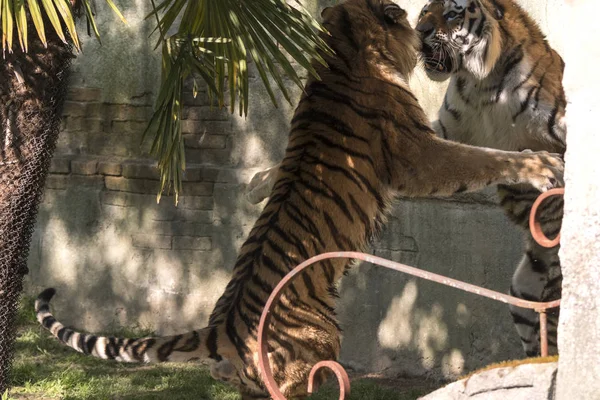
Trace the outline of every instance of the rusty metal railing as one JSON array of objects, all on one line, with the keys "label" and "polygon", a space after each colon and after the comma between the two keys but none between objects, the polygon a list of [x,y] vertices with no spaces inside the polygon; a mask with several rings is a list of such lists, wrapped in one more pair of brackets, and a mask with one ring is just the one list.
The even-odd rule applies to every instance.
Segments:
[{"label": "rusty metal railing", "polygon": [[549,248],[553,247],[559,244],[560,238],[560,231],[554,239],[548,239],[542,231],[540,224],[536,219],[536,214],[539,206],[546,198],[557,195],[564,195],[564,188],[556,188],[547,191],[541,194],[536,200],[533,205],[530,213],[529,224],[531,233],[533,237],[537,243],[544,247]]},{"label": "rusty metal railing", "polygon": [[[540,327],[541,356],[547,356],[547,321],[546,310],[560,306],[560,299],[548,302],[533,302],[481,287],[403,264],[360,252],[330,252],[315,256],[301,263],[285,276],[274,289],[267,301],[260,319],[258,332],[259,362],[262,377],[267,389],[274,400],[286,400],[274,379],[268,357],[267,335],[271,317],[271,308],[279,299],[283,290],[287,288],[292,280],[313,264],[326,259],[337,258],[357,259],[431,281],[439,283],[505,303],[524,308],[532,309],[539,313]],[[350,383],[347,373],[340,364],[334,361],[322,361],[314,366],[309,376],[308,392],[312,394],[314,375],[320,368],[329,368],[336,374],[340,388],[339,400],[344,400],[346,395],[350,395]],[[546,238],[534,217],[541,202],[549,196],[563,194],[565,189],[553,189],[540,195],[532,207],[530,219],[530,227],[534,239],[544,246],[549,248],[551,243],[558,242],[560,235],[552,240]]]}]

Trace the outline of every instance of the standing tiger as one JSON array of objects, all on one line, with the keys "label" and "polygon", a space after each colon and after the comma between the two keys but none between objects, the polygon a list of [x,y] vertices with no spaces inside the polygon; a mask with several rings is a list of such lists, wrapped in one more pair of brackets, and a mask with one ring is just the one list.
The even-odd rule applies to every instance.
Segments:
[{"label": "standing tiger", "polygon": [[[309,78],[292,120],[288,146],[269,200],[240,251],[230,281],[211,314],[207,327],[180,335],[131,339],[98,336],[80,333],[65,327],[50,314],[49,303],[55,289],[46,289],[36,300],[37,320],[61,341],[78,351],[101,358],[132,362],[212,360],[211,374],[216,378],[234,384],[240,391],[244,400],[268,398],[257,363],[257,328],[262,310],[270,293],[283,276],[299,263],[319,253],[334,251],[364,250],[381,227],[394,196],[448,196],[458,192],[476,190],[491,184],[529,183],[543,191],[562,181],[563,162],[557,157],[546,153],[518,153],[467,146],[436,137],[414,95],[409,90],[405,81],[416,65],[419,45],[418,36],[407,21],[405,11],[390,0],[350,0],[324,11],[324,25],[330,33],[322,36],[335,53],[323,54],[329,66],[313,63],[322,80]],[[322,360],[337,359],[340,348],[340,331],[334,310],[336,284],[352,261],[336,259],[320,262],[294,281],[273,310],[269,338],[269,356],[275,379],[286,398],[305,397],[308,374],[314,364]]]},{"label": "standing tiger", "polygon": [[[428,76],[435,80],[451,79],[434,128],[441,137],[472,145],[515,151],[530,149],[536,151],[544,150],[564,155],[566,144],[565,107],[566,103],[562,82],[564,66],[563,60],[549,45],[541,31],[529,15],[512,0],[433,0],[424,5],[416,28],[422,36],[422,56]],[[511,295],[534,301],[548,301],[560,298],[562,277],[557,247],[549,249],[539,246],[527,230],[525,254],[514,273],[510,290]],[[527,229],[531,207],[539,192],[526,185],[507,186],[501,184],[498,191],[501,204],[513,222]],[[511,307],[511,313],[527,356],[539,355],[539,317],[533,310]],[[556,236],[561,226],[563,204],[562,197],[552,197],[542,205],[538,215],[544,232],[549,237]],[[558,308],[548,312],[549,330],[549,354],[557,353],[556,336]]]}]

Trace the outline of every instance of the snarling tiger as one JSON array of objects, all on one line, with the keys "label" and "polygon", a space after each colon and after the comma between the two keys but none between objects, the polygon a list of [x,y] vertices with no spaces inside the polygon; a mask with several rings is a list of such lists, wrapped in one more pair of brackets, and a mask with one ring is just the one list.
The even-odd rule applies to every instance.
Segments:
[{"label": "snarling tiger", "polygon": [[[103,358],[131,362],[212,360],[212,377],[237,385],[244,399],[268,398],[257,363],[257,325],[267,298],[284,275],[303,260],[320,253],[331,251],[364,250],[381,227],[394,196],[446,196],[499,183],[529,183],[543,191],[562,181],[563,162],[557,156],[546,153],[517,153],[468,146],[437,138],[415,96],[409,91],[406,81],[417,62],[419,38],[407,21],[405,11],[390,0],[349,0],[324,11],[324,25],[330,33],[322,35],[335,54],[322,53],[330,68],[313,63],[322,80],[309,78],[292,120],[288,146],[269,200],[240,251],[230,281],[211,314],[207,327],[180,335],[129,339],[88,335],[66,328],[50,314],[49,302],[54,293],[53,288],[42,292],[36,302],[37,320],[62,342],[81,352]],[[334,310],[336,283],[350,265],[350,261],[337,259],[318,263],[292,283],[272,312],[269,340],[269,355],[276,381],[287,398],[307,395],[307,377],[312,366],[320,360],[337,359],[340,348],[340,331]]]},{"label": "snarling tiger", "polygon": [[[543,150],[564,154],[566,146],[565,108],[566,103],[562,82],[564,64],[559,54],[552,49],[539,28],[529,15],[512,0],[431,0],[422,9],[416,29],[420,32],[422,40],[422,55],[427,73],[432,79],[441,80],[451,77],[435,129],[444,138],[472,145],[515,151],[526,149],[537,151]],[[527,231],[525,253],[513,276],[510,293],[518,297],[535,301],[548,301],[560,298],[562,277],[557,247],[549,249],[539,246]],[[501,203],[509,216],[515,223],[527,229],[529,213],[533,202],[540,193],[525,185],[512,186],[500,185],[498,191]],[[532,310],[510,307],[514,322],[527,355],[534,356],[540,354],[538,314]],[[544,203],[539,213],[542,229],[548,237],[555,237],[561,228],[563,202],[561,197],[552,197]],[[556,354],[556,335],[558,308],[549,313],[549,353]]]}]

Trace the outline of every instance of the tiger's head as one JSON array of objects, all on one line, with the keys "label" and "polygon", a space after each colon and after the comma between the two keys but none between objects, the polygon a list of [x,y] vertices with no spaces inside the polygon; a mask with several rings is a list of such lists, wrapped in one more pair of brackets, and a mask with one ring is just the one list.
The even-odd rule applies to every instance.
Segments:
[{"label": "tiger's head", "polygon": [[498,0],[429,0],[422,10],[420,14],[416,29],[421,35],[421,53],[428,76],[434,80],[445,80],[453,73],[463,69],[471,73],[479,79],[485,78],[492,70],[501,53],[502,40],[499,30],[499,21],[504,18],[504,9]]},{"label": "tiger's head", "polygon": [[420,45],[418,35],[408,21],[406,11],[391,0],[348,0],[331,7],[325,8],[322,13],[323,24],[330,34],[324,38],[335,52],[337,58],[342,60],[352,69],[371,76],[372,69],[382,66],[406,76],[414,70],[418,59],[418,52]]}]

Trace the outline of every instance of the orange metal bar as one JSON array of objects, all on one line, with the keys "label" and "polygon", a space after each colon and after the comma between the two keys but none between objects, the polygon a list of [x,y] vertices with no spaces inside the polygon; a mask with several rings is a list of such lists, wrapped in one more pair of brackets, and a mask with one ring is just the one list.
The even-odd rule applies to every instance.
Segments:
[{"label": "orange metal bar", "polygon": [[564,188],[554,188],[543,193],[537,198],[533,205],[530,213],[529,222],[530,230],[532,235],[534,239],[539,244],[544,247],[549,248],[553,247],[559,244],[560,238],[560,233],[553,239],[548,239],[543,232],[540,224],[536,219],[536,214],[539,206],[546,198],[557,195],[564,195]]},{"label": "orange metal bar", "polygon": [[542,357],[548,356],[547,330],[547,315],[545,310],[539,311],[540,329],[540,344],[541,350],[540,352]]},{"label": "orange metal bar", "polygon": [[[280,391],[273,377],[268,359],[267,340],[267,334],[270,321],[271,307],[278,301],[282,291],[288,286],[291,281],[305,269],[317,262],[332,258],[342,258],[357,259],[429,280],[509,304],[542,312],[550,308],[558,307],[561,299],[543,303],[530,301],[518,298],[437,274],[412,267],[375,256],[357,252],[332,252],[321,254],[313,257],[300,264],[284,277],[275,288],[268,299],[260,319],[258,334],[259,356],[259,363],[264,382],[270,394],[274,400],[287,400]],[[546,319],[541,317],[540,323],[545,322],[542,330],[546,331],[545,323]],[[341,394],[340,400],[345,399]],[[340,393],[345,393],[343,388]]]},{"label": "orange metal bar", "polygon": [[[259,363],[264,382],[273,400],[286,400],[274,380],[268,357],[267,337],[271,308],[279,299],[281,293],[297,275],[313,264],[322,260],[333,258],[344,258],[357,259],[409,274],[417,277],[436,282],[498,301],[520,307],[532,309],[539,313],[540,329],[541,355],[546,357],[548,353],[547,334],[547,317],[546,310],[560,306],[560,299],[548,302],[534,302],[518,298],[437,274],[425,271],[375,256],[357,252],[331,252],[315,256],[301,263],[283,278],[275,288],[268,299],[260,319],[258,334],[259,356]],[[542,231],[539,223],[535,218],[539,206],[547,197],[564,194],[564,188],[549,190],[538,197],[532,207],[529,223],[533,238],[541,245],[545,247],[552,247],[558,245],[560,238],[560,232],[554,240],[548,239]],[[350,393],[350,385],[348,376],[340,364],[334,361],[322,361],[313,367],[309,376],[308,392],[312,394],[314,374],[321,368],[330,368],[336,374],[340,388],[340,395],[339,400],[344,400],[346,395]]]}]

